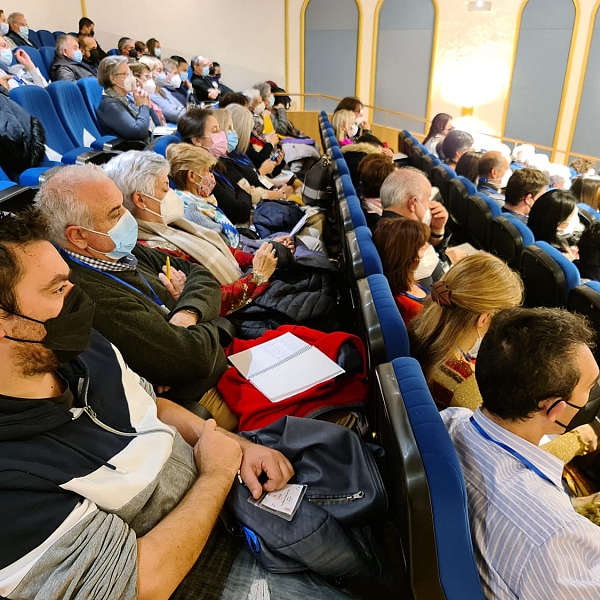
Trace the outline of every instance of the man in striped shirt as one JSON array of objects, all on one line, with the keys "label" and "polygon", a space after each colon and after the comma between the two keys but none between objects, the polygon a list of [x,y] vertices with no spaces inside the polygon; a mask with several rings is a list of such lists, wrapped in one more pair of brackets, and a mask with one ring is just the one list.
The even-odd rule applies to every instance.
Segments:
[{"label": "man in striped shirt", "polygon": [[586,405],[591,390],[598,378],[599,370],[591,351],[593,334],[582,317],[559,309],[511,309],[496,315],[482,343],[478,356],[475,375],[483,400],[482,407],[473,414],[466,409],[448,408],[442,414],[462,465],[468,496],[468,507],[475,553],[486,597],[491,599],[562,600],[588,600],[600,597],[600,528],[575,512],[561,484],[563,462],[538,447],[544,434],[562,434],[580,409]]}]

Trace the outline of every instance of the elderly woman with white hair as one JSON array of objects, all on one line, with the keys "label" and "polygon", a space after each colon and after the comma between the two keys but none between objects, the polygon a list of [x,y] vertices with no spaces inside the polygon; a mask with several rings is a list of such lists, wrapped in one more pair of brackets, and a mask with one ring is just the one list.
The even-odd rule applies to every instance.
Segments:
[{"label": "elderly woman with white hair", "polygon": [[[118,155],[105,165],[105,171],[123,194],[124,206],[132,213],[138,224],[138,243],[204,266],[220,284],[222,293],[221,316],[227,315],[247,305],[266,290],[277,265],[277,260],[273,246],[265,242],[253,256],[228,246],[217,232],[210,230],[184,218],[184,201],[170,188],[168,176],[170,169],[169,162],[159,155],[151,152],[130,151]],[[250,271],[244,276],[242,269]]]},{"label": "elderly woman with white hair", "polygon": [[162,61],[163,70],[155,76],[156,90],[150,97],[151,101],[159,106],[165,118],[168,123],[177,124],[180,118],[186,112],[186,105],[181,102],[180,98],[176,93],[182,82],[177,63],[173,60],[165,57]]},{"label": "elderly woman with white hair", "polygon": [[266,110],[269,112],[271,121],[274,128],[277,133],[284,136],[290,134],[290,129],[294,130],[288,118],[286,109],[281,101],[278,102],[272,92],[271,86],[265,82],[254,84],[253,88],[259,92],[262,102],[264,102]]},{"label": "elderly woman with white hair", "polygon": [[109,56],[101,60],[98,71],[98,81],[104,90],[97,112],[97,117],[101,131],[105,135],[112,135],[126,139],[146,143],[150,141],[153,128],[161,122],[152,109],[150,99],[147,93],[137,85],[137,81],[130,70],[127,57],[121,56]]}]

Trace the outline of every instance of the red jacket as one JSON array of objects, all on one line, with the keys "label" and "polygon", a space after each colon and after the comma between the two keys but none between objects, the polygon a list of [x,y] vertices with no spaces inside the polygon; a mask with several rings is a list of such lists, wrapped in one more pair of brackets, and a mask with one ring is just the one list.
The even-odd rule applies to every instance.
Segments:
[{"label": "red jacket", "polygon": [[245,340],[235,339],[225,350],[226,356],[245,350],[289,332],[306,342],[315,346],[331,359],[336,361],[341,346],[346,342],[353,343],[362,356],[363,368],[358,372],[346,373],[303,392],[274,404],[247,380],[233,367],[227,369],[218,382],[217,388],[229,408],[239,420],[238,431],[246,431],[265,427],[285,415],[304,417],[323,407],[353,405],[366,402],[368,387],[366,379],[367,371],[366,353],[362,340],[356,336],[341,332],[325,333],[305,327],[285,325],[265,333],[261,338],[254,340]]}]

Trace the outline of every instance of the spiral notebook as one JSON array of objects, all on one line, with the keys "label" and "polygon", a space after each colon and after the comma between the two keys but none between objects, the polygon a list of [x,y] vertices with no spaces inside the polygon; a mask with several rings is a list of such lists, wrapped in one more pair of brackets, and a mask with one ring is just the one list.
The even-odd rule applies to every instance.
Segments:
[{"label": "spiral notebook", "polygon": [[272,340],[230,356],[229,360],[238,371],[272,402],[279,402],[331,379],[345,372],[340,366],[315,347],[303,341],[289,332]]}]

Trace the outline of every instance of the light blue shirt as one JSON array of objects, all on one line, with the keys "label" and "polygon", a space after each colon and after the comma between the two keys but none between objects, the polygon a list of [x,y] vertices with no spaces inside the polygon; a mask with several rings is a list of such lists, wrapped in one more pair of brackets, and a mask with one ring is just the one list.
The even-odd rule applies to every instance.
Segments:
[{"label": "light blue shirt", "polygon": [[483,436],[469,420],[473,413],[465,408],[448,408],[441,413],[462,465],[468,496],[468,508],[475,554],[486,598],[502,600],[585,600],[600,599],[600,528],[574,511],[570,499],[561,486],[563,463],[557,458],[492,422],[478,408],[473,418],[492,439],[509,447],[545,475],[548,481],[526,465],[522,460]]}]

